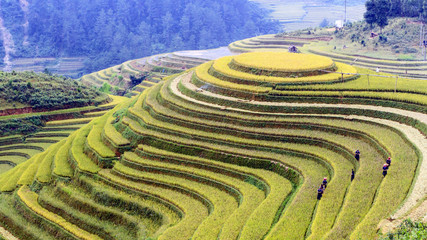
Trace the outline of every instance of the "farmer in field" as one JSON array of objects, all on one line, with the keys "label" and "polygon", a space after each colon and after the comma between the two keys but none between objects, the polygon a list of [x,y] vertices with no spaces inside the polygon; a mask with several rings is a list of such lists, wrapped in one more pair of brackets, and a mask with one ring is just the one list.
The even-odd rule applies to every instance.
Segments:
[{"label": "farmer in field", "polygon": [[327,177],[324,177],[322,184],[323,188],[326,189],[327,185]]},{"label": "farmer in field", "polygon": [[352,182],[355,176],[355,173],[353,169],[352,170],[351,176],[351,180]]},{"label": "farmer in field", "polygon": [[386,163],[389,167],[391,163],[391,159],[389,156],[386,161]]},{"label": "farmer in field", "polygon": [[317,200],[321,200],[322,196],[324,192],[323,185],[322,185],[318,188],[317,193],[318,193],[317,196]]},{"label": "farmer in field", "polygon": [[355,154],[355,158],[358,162],[360,158],[360,151],[358,150],[356,150]]},{"label": "farmer in field", "polygon": [[388,164],[384,164],[383,167],[383,176],[385,177],[387,175],[388,167],[389,167]]}]

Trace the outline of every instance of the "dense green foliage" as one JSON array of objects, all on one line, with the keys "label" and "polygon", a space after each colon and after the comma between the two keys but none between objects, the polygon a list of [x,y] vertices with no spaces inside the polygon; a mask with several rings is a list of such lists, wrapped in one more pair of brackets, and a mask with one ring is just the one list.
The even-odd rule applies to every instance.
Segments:
[{"label": "dense green foliage", "polygon": [[37,74],[32,72],[14,73],[16,72],[8,73],[0,72],[0,98],[8,101],[9,102],[18,102],[30,105],[34,109],[48,109],[50,110],[68,108],[81,107],[95,104],[96,105],[103,102],[108,98],[107,95],[101,93],[91,88],[85,86],[73,80],[62,77],[43,74]]},{"label": "dense green foliage", "polygon": [[366,22],[372,26],[373,24],[377,24],[381,29],[388,24],[387,13],[390,10],[391,6],[390,2],[386,0],[370,0],[366,2],[366,11],[364,15]]},{"label": "dense green foliage", "polygon": [[16,134],[29,134],[37,132],[43,125],[43,120],[41,116],[31,116],[33,117],[29,117],[21,119],[13,119],[5,121],[0,121],[0,136],[6,136]]},{"label": "dense green foliage", "polygon": [[423,223],[419,222],[414,222],[409,219],[403,222],[399,227],[397,231],[392,233],[388,233],[387,235],[380,238],[380,240],[409,240],[422,239],[426,239],[427,237],[427,225]]},{"label": "dense green foliage", "polygon": [[387,25],[387,17],[419,17],[420,15],[424,17],[424,21],[427,13],[426,4],[426,0],[368,0],[366,3],[366,7],[367,11],[364,16],[366,21],[369,23],[371,22],[378,23],[380,26],[385,23],[383,26]]},{"label": "dense green foliage", "polygon": [[[16,51],[14,57],[21,57],[91,56],[86,65],[88,72],[101,69],[131,59],[160,53],[186,49],[199,49],[212,48],[226,45],[230,42],[251,36],[268,33],[274,33],[278,31],[278,24],[266,19],[266,13],[255,4],[246,0],[229,0],[195,1],[181,0],[177,1],[165,0],[149,0],[145,1],[129,0],[110,1],[40,0],[32,0],[29,5],[27,13],[20,7],[19,1],[2,1],[1,12],[3,16],[5,27],[9,29],[14,39]],[[27,18],[29,23],[28,29],[25,29],[24,24]],[[28,44],[23,44],[27,38]]]}]

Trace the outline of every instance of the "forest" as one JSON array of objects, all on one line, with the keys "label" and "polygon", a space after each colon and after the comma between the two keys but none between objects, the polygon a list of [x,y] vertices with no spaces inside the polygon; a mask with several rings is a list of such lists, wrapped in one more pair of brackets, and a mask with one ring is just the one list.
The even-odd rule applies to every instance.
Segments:
[{"label": "forest", "polygon": [[[62,57],[85,56],[90,57],[85,63],[86,72],[92,72],[128,60],[165,52],[192,49],[204,49],[225,46],[233,41],[257,35],[271,33],[277,33],[279,26],[277,22],[267,19],[267,12],[258,7],[255,3],[244,0],[213,0],[209,1],[197,0],[148,0],[144,1],[132,0],[101,0],[87,1],[65,0],[28,0],[28,7],[24,8],[20,3],[25,1],[13,1],[1,0],[1,15],[4,19],[3,24],[12,34],[15,48],[12,57]],[[4,55],[2,48],[0,54]]]},{"label": "forest", "polygon": [[382,11],[389,17],[422,17],[427,10],[427,0],[368,0],[366,3],[367,9],[370,4],[381,5],[386,10]]}]

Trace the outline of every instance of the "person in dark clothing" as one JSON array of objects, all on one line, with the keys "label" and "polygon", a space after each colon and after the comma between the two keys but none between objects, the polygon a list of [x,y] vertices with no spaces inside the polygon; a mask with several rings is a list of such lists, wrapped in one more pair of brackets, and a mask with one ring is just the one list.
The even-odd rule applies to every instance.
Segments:
[{"label": "person in dark clothing", "polygon": [[387,174],[388,169],[388,165],[386,164],[384,164],[383,167],[383,176],[385,177]]},{"label": "person in dark clothing", "polygon": [[360,151],[358,150],[356,150],[355,154],[355,158],[358,162],[360,158]]},{"label": "person in dark clothing", "polygon": [[389,167],[391,163],[391,159],[389,156],[386,161],[386,163]]},{"label": "person in dark clothing", "polygon": [[327,179],[326,176],[323,180],[322,185],[325,190],[327,186]]},{"label": "person in dark clothing", "polygon": [[355,176],[355,173],[353,168],[352,170],[351,176],[351,180],[352,182]]},{"label": "person in dark clothing", "polygon": [[321,200],[322,196],[324,192],[323,186],[321,185],[317,191],[318,195],[317,193],[317,200]]}]

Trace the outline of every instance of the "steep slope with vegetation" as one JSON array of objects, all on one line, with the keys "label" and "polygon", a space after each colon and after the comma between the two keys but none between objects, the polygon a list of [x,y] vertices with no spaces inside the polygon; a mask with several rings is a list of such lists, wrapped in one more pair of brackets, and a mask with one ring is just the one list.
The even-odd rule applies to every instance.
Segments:
[{"label": "steep slope with vegetation", "polygon": [[[8,73],[4,72],[0,72],[0,98],[2,102],[12,103],[12,109],[14,101],[15,102],[26,105],[36,110],[54,110],[75,107],[80,107],[100,104],[108,100],[108,96],[93,89],[83,85],[72,79],[58,76],[53,76],[45,74],[40,74],[29,72],[15,73],[17,72]],[[8,104],[0,106],[0,110],[8,109]]]},{"label": "steep slope with vegetation", "polygon": [[[82,239],[249,239],[374,239],[377,235],[377,224],[411,199],[413,192],[424,191],[425,181],[418,187],[417,179],[425,175],[427,168],[422,160],[427,154],[427,150],[418,140],[423,141],[427,132],[426,81],[401,80],[397,92],[393,92],[394,82],[371,77],[371,86],[366,85],[366,76],[357,76],[366,70],[338,63],[326,57],[273,53],[249,53],[205,63],[191,70],[169,77],[145,90],[137,97],[121,104],[73,133],[65,140],[55,144],[42,154],[34,156],[0,176],[0,191],[14,193],[0,195],[0,223],[16,236],[25,239],[77,238]],[[325,176],[329,182],[321,200],[316,200],[317,188]],[[394,159],[386,177],[381,176],[381,167],[388,156]],[[356,161],[353,154],[357,148],[362,152],[360,161]],[[354,72],[351,76],[342,76],[341,69]],[[355,172],[355,180],[349,179],[352,168]],[[411,131],[401,131],[404,122]]]},{"label": "steep slope with vegetation", "polygon": [[31,72],[18,73],[14,72],[10,73],[0,72],[0,136],[15,134],[27,134],[36,132],[42,127],[45,121],[53,119],[69,118],[73,116],[80,116],[82,111],[92,111],[96,109],[98,105],[109,102],[110,98],[108,95],[86,86],[74,80],[63,77],[44,74],[38,74]]}]

